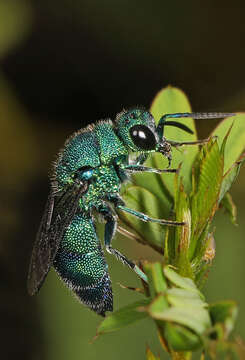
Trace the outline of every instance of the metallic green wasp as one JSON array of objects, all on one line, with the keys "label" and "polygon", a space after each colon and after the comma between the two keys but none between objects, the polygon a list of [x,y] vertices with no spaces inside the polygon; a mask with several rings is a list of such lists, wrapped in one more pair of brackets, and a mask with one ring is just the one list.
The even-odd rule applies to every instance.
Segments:
[{"label": "metallic green wasp", "polygon": [[[171,162],[171,146],[180,146],[186,144],[199,144],[204,141],[183,143],[167,140],[164,136],[164,126],[174,126],[190,133],[193,133],[188,127],[171,119],[190,117],[197,119],[204,118],[222,118],[233,114],[211,113],[180,113],[163,115],[157,127],[151,113],[143,109],[138,108],[120,112],[113,123],[111,120],[103,120],[80,130],[74,133],[65,143],[64,147],[58,154],[51,179],[51,189],[37,235],[32,254],[28,278],[28,291],[32,295],[38,292],[52,265],[66,285],[77,295],[78,299],[98,314],[104,316],[106,311],[113,311],[113,300],[111,284],[108,268],[94,224],[94,214],[99,213],[105,221],[104,242],[107,251],[136,272],[143,280],[147,281],[145,274],[133,263],[111,245],[117,226],[117,217],[115,209],[119,209],[144,221],[148,221],[171,226],[183,226],[183,222],[152,218],[145,214],[126,207],[124,202],[120,196],[120,188],[122,183],[129,178],[129,174],[135,172],[150,172],[159,174],[177,171],[173,169],[158,169],[147,167],[143,165],[149,154],[158,152],[167,158],[170,166]],[[133,163],[129,159],[130,152],[136,152],[140,154]]]}]

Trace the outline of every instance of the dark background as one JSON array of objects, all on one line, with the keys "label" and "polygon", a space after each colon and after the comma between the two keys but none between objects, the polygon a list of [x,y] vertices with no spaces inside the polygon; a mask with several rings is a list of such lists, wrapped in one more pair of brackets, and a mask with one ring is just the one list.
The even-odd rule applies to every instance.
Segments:
[{"label": "dark background", "polygon": [[[67,136],[75,130],[101,118],[114,117],[122,108],[141,104],[147,107],[160,89],[169,84],[182,88],[188,95],[195,111],[240,111],[245,109],[245,28],[244,24],[245,6],[243,1],[156,1],[42,0],[0,0],[0,174],[0,224],[1,228],[0,249],[0,311],[1,319],[0,332],[1,358],[10,359],[98,359],[143,359],[147,342],[157,354],[160,350],[153,323],[145,321],[120,332],[100,338],[92,346],[88,342],[94,335],[100,320],[97,316],[76,302],[52,271],[38,297],[30,298],[26,292],[26,276],[32,246],[48,192],[49,185],[47,176],[51,162]],[[217,257],[209,277],[206,292],[209,301],[232,298],[240,304],[236,333],[245,338],[244,241],[244,209],[244,169],[233,189],[233,196],[238,206],[240,227],[234,227],[224,215],[218,216],[216,223]],[[134,274],[109,257],[115,296],[115,309],[138,297],[119,287],[118,282],[134,285],[139,284]],[[116,239],[114,243],[132,258],[154,258],[155,254],[125,238],[125,242]],[[201,137],[206,136],[215,125],[215,121],[207,121],[197,125]]]}]

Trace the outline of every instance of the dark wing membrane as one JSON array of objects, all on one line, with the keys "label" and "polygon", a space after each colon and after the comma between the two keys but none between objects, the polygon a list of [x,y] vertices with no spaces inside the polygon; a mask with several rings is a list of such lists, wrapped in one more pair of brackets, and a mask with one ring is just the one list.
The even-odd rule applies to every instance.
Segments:
[{"label": "dark wing membrane", "polygon": [[48,197],[44,212],[35,241],[32,253],[28,276],[28,280],[27,285],[29,294],[33,295],[38,292],[49,270],[52,265],[58,249],[61,240],[66,229],[69,225],[77,210],[80,198],[86,190],[85,186],[76,187],[74,186],[60,195],[56,195],[51,191]]}]

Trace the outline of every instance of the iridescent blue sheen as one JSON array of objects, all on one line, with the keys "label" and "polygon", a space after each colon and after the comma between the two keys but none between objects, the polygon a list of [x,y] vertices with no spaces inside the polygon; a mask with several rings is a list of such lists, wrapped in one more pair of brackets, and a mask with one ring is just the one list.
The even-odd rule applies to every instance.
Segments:
[{"label": "iridescent blue sheen", "polygon": [[[170,220],[156,219],[135,210],[126,207],[120,196],[121,184],[128,178],[128,174],[134,172],[167,173],[176,171],[176,169],[158,169],[147,167],[143,165],[149,153],[159,152],[168,159],[170,166],[171,162],[171,146],[180,146],[187,143],[179,143],[168,140],[163,136],[164,126],[168,125],[175,126],[187,132],[192,132],[187,126],[165,119],[185,117],[202,118],[221,117],[225,114],[210,114],[190,113],[166,114],[161,119],[157,127],[153,117],[147,110],[139,109],[126,110],[118,114],[114,123],[110,120],[100,121],[76,132],[67,140],[63,148],[59,153],[53,169],[51,180],[51,189],[37,235],[32,254],[28,278],[28,290],[31,295],[35,294],[40,288],[51,266],[55,268],[61,278],[83,303],[100,315],[104,316],[106,311],[113,311],[113,301],[111,283],[108,271],[108,267],[96,231],[94,221],[94,214],[99,214],[105,222],[104,243],[107,251],[132,269],[146,282],[147,278],[140,268],[115,249],[111,245],[117,226],[117,218],[115,210],[119,209],[144,221],[150,221],[164,225],[181,226],[185,223]],[[129,152],[139,152],[138,156],[133,162],[129,160]],[[190,144],[200,144],[201,140]]]},{"label": "iridescent blue sheen", "polygon": [[[67,286],[73,290],[80,300],[100,315],[104,315],[105,311],[113,311],[111,283],[106,262],[95,230],[94,223],[91,213],[94,209],[101,212],[109,198],[119,198],[121,184],[128,176],[124,168],[128,163],[129,148],[125,142],[125,135],[120,134],[117,126],[109,120],[100,122],[77,132],[67,140],[63,149],[59,153],[52,178],[55,191],[62,191],[65,187],[73,184],[76,176],[81,180],[87,180],[90,184],[80,200],[78,213],[74,217],[61,240],[53,265],[56,270]],[[131,119],[131,126],[140,123],[143,111],[138,109],[138,119]],[[147,115],[153,128],[154,123],[150,114],[144,110],[144,124],[147,124]]]}]

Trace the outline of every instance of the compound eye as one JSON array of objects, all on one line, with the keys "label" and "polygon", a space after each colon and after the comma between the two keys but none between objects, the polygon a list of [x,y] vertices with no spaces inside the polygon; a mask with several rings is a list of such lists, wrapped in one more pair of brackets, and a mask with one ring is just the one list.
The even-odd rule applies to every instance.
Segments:
[{"label": "compound eye", "polygon": [[156,143],[156,139],[154,134],[147,126],[143,125],[136,125],[130,128],[130,135],[135,145],[139,148],[143,150],[151,150],[155,149]]}]

